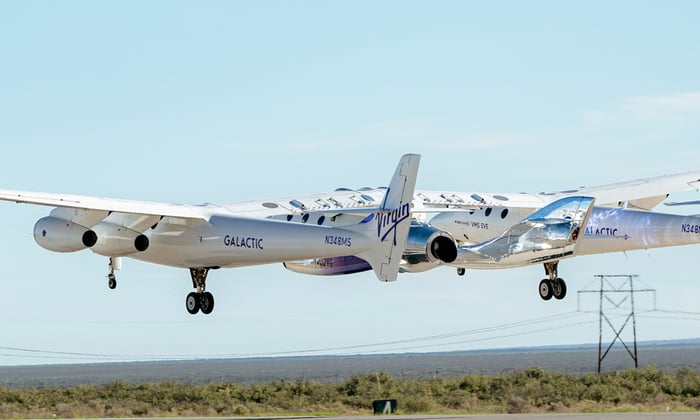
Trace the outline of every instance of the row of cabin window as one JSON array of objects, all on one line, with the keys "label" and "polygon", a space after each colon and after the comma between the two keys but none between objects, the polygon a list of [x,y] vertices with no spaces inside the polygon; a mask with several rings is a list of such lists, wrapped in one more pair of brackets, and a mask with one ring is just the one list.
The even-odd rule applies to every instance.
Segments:
[{"label": "row of cabin window", "polygon": [[[501,214],[501,218],[504,219],[507,217],[508,213],[508,209],[506,208],[502,210]],[[492,209],[493,208],[490,207],[486,208],[485,213],[484,213],[486,217],[490,216]]]},{"label": "row of cabin window", "polygon": [[[325,222],[325,216],[321,215],[318,219],[316,224],[321,225]],[[303,223],[307,223],[308,219],[309,219],[310,215],[307,213],[302,216],[301,221]],[[287,214],[287,221],[291,221],[293,219],[293,215],[289,214],[288,216]]]}]

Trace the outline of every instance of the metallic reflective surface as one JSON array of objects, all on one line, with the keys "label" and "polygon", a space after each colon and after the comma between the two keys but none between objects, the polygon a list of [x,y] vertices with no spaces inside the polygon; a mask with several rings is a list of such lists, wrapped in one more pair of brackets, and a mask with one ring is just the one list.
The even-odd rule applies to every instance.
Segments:
[{"label": "metallic reflective surface", "polygon": [[511,267],[531,264],[573,256],[593,207],[594,199],[589,197],[568,197],[556,201],[535,212],[499,236],[480,244],[458,247],[458,256],[452,265],[457,266],[466,266],[472,268],[494,268]]},{"label": "metallic reflective surface", "polygon": [[337,257],[317,258],[304,260],[288,261],[283,263],[284,267],[291,271],[304,274],[319,275],[338,275],[356,273],[371,270],[370,264],[364,260],[360,258],[352,256],[341,256]]},{"label": "metallic reflective surface", "polygon": [[401,266],[401,272],[420,272],[428,270],[440,264],[453,262],[457,256],[457,251],[456,242],[450,234],[425,224],[414,222],[411,226],[409,232]]}]

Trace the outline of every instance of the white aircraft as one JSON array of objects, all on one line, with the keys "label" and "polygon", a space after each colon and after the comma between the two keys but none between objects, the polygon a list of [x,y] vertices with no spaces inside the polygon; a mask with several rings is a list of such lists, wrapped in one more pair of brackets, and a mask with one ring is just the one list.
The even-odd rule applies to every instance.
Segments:
[{"label": "white aircraft", "polygon": [[409,154],[402,157],[387,188],[375,191],[372,195],[348,192],[337,198],[317,199],[312,218],[305,205],[294,198],[223,205],[179,205],[110,199],[72,195],[0,190],[0,200],[56,207],[47,216],[37,221],[34,228],[34,239],[43,248],[57,252],[74,252],[88,248],[95,253],[109,258],[108,286],[116,288],[115,270],[121,269],[122,256],[169,266],[189,269],[195,291],[187,295],[186,306],[189,313],[211,313],[214,306],[213,295],[205,289],[207,276],[211,269],[247,266],[300,259],[347,256],[363,260],[364,268],[372,268],[380,281],[392,281],[396,279],[410,224],[410,208],[415,186],[420,155]]},{"label": "white aircraft", "polygon": [[[650,210],[665,200],[669,193],[700,190],[700,171],[683,174],[631,181],[616,184],[551,193],[529,194],[497,194],[433,191],[417,191],[414,198],[414,214],[401,267],[401,272],[421,272],[443,265],[456,267],[459,275],[463,275],[466,269],[501,269],[543,263],[547,277],[539,282],[539,293],[542,299],[563,299],[566,294],[566,283],[558,274],[559,261],[574,256],[700,243],[700,217],[657,213]],[[368,265],[356,257],[344,256],[284,262],[285,267],[293,271],[309,274],[329,275],[368,270]],[[694,202],[666,204],[699,204]]]}]

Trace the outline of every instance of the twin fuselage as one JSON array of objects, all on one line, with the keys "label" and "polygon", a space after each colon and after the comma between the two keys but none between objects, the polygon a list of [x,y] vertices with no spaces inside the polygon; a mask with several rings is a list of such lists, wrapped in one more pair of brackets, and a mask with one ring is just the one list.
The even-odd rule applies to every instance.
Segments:
[{"label": "twin fuselage", "polygon": [[[346,217],[342,221],[332,222],[320,214],[312,214],[308,222],[286,221],[282,216],[264,219],[212,216],[208,223],[201,222],[189,226],[175,222],[161,223],[148,234],[152,245],[148,250],[129,256],[141,260],[179,267],[199,266],[214,267],[232,267],[298,260],[313,259],[320,265],[327,258],[357,255],[370,247],[378,225],[368,226],[361,232],[356,227],[360,217]],[[586,255],[700,243],[700,218],[621,208],[601,207],[596,206],[592,210],[575,255]],[[466,211],[438,213],[428,222],[431,226],[448,233],[456,240],[459,247],[485,242],[501,234],[537,209],[525,208],[489,207]],[[504,261],[490,260],[471,264],[467,261],[458,260],[446,265],[475,269],[502,268],[526,264],[506,265]],[[348,259],[347,264],[353,267],[343,273],[361,270],[354,259]],[[333,259],[332,264],[338,265],[341,260]]]}]

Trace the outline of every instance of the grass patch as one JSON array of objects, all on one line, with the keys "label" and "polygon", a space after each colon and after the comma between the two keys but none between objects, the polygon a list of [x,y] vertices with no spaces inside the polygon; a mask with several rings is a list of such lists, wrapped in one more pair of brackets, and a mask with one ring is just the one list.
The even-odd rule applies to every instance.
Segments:
[{"label": "grass patch", "polygon": [[173,381],[137,384],[124,382],[114,382],[99,386],[87,385],[65,388],[42,388],[16,389],[0,387],[0,418],[58,418],[212,416],[365,415],[371,414],[372,401],[376,399],[397,399],[401,414],[512,413],[540,413],[672,411],[700,411],[700,372],[685,368],[667,374],[650,366],[639,370],[633,369],[602,374],[571,375],[545,371],[538,367],[496,375],[471,375],[460,378],[438,378],[430,380],[399,380],[384,372],[353,376],[342,383],[324,384],[302,379],[295,381],[280,381],[246,386],[231,382],[194,385]]}]

